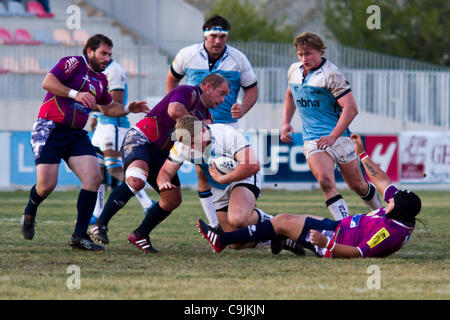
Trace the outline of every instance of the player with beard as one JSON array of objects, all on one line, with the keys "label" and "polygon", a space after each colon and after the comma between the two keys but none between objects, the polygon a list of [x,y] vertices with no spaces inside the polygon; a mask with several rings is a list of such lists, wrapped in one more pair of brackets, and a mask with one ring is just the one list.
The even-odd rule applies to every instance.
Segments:
[{"label": "player with beard", "polygon": [[21,221],[21,230],[25,239],[32,240],[35,233],[35,220],[38,206],[47,198],[57,185],[59,164],[62,158],[80,180],[82,184],[77,203],[77,217],[75,229],[69,241],[69,245],[73,248],[96,251],[105,249],[101,246],[93,243],[87,233],[87,229],[96,201],[98,188],[102,181],[96,153],[84,128],[92,110],[99,110],[106,115],[116,117],[123,116],[130,112],[137,113],[150,111],[145,101],[133,102],[126,106],[113,101],[108,91],[108,81],[102,72],[110,62],[113,44],[109,38],[101,34],[97,34],[88,39],[83,51],[83,56],[70,56],[62,58],[46,76],[42,85],[44,89],[48,91],[40,108],[37,120],[34,124],[31,136],[31,142],[35,159],[37,182],[31,189],[28,203],[25,208]]}]

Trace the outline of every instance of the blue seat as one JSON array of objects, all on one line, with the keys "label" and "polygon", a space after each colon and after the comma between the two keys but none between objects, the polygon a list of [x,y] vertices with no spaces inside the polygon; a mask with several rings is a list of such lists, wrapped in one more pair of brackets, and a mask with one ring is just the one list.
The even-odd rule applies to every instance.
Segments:
[{"label": "blue seat", "polygon": [[10,0],[8,3],[8,12],[13,15],[17,16],[26,17],[35,17],[35,14],[30,13],[25,10],[25,8],[21,2],[13,1]]},{"label": "blue seat", "polygon": [[2,2],[0,2],[0,16],[5,16],[3,17],[9,16],[13,16],[13,14],[9,13],[6,8]]},{"label": "blue seat", "polygon": [[45,29],[35,29],[33,33],[33,38],[37,41],[43,42],[44,44],[49,45],[59,45],[62,43],[61,42],[54,40],[50,32]]}]

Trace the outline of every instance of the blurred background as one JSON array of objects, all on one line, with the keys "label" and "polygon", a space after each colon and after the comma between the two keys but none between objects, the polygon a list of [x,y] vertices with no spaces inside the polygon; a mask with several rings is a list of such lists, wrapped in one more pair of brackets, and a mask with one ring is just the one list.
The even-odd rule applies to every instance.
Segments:
[{"label": "blurred background", "polygon": [[[315,182],[305,164],[301,146],[273,145],[276,140],[271,138],[281,126],[284,96],[287,86],[287,69],[297,58],[292,41],[300,32],[309,31],[320,33],[327,47],[325,57],[337,65],[345,74],[350,82],[360,113],[350,127],[352,131],[364,135],[368,150],[395,181],[424,188],[450,188],[450,114],[449,1],[441,0],[420,1],[308,0],[90,0],[81,1],[59,0],[31,1],[0,0],[0,109],[3,115],[0,119],[0,145],[7,156],[1,160],[0,188],[12,189],[30,185],[35,181],[29,134],[45,93],[41,86],[45,74],[64,56],[81,55],[87,37],[101,32],[114,40],[113,57],[128,73],[129,101],[146,99],[152,107],[165,93],[165,78],[175,55],[182,47],[203,41],[202,26],[205,20],[215,12],[222,15],[232,23],[228,41],[247,55],[257,75],[259,88],[259,101],[239,123],[258,148],[266,170],[265,186],[316,187]],[[63,173],[62,186],[77,183],[67,168],[67,179]],[[293,121],[294,129],[301,135],[301,122],[297,113]],[[144,115],[132,115],[132,124]],[[184,180],[190,185],[190,177]],[[276,161],[270,157],[276,154]]]}]

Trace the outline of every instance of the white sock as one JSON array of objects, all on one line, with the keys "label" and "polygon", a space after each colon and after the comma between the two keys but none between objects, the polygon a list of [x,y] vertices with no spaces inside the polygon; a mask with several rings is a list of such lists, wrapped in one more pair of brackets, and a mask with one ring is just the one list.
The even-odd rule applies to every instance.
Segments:
[{"label": "white sock", "polygon": [[374,210],[378,209],[382,207],[377,190],[373,185],[369,183],[369,188],[367,194],[361,198],[366,205],[369,209]]},{"label": "white sock", "polygon": [[258,218],[258,222],[262,222],[270,220],[270,219],[274,217],[273,216],[265,213],[265,212],[260,209],[255,208],[256,212],[257,211],[259,219]]},{"label": "white sock", "polygon": [[103,210],[104,203],[105,185],[106,184],[101,184],[99,187],[97,194],[97,199],[93,214],[93,215],[95,218],[99,218]]},{"label": "white sock", "polygon": [[349,216],[349,210],[347,205],[345,201],[342,196],[339,194],[331,198],[326,201],[326,205],[331,214],[334,218],[336,220],[341,220],[346,217]]},{"label": "white sock", "polygon": [[209,225],[213,227],[217,227],[219,224],[216,213],[216,211],[211,190],[203,192],[199,192],[199,198],[200,202],[205,214],[208,219],[209,223]]},{"label": "white sock", "polygon": [[135,195],[144,210],[152,206],[153,202],[150,197],[149,197],[145,191],[145,188],[136,193]]}]

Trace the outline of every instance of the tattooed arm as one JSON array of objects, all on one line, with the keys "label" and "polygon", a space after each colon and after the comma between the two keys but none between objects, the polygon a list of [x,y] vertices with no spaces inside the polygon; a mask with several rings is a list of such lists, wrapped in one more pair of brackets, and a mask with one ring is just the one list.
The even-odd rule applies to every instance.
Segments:
[{"label": "tattooed arm", "polygon": [[392,184],[392,182],[386,173],[378,167],[369,156],[366,156],[363,144],[360,136],[355,134],[350,137],[354,143],[355,151],[360,157],[363,165],[370,179],[374,183],[378,190],[380,194],[384,194],[384,192],[388,186]]}]

